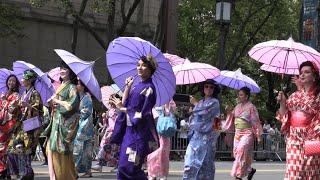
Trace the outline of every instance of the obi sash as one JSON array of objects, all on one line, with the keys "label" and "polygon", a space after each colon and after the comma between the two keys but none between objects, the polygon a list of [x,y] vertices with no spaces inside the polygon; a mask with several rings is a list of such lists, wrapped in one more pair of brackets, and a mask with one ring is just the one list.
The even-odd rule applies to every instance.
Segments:
[{"label": "obi sash", "polygon": [[235,126],[236,129],[242,129],[240,130],[245,129],[251,128],[251,125],[247,122],[244,120],[240,118],[235,118],[235,124],[234,122]]},{"label": "obi sash", "polygon": [[290,122],[291,126],[296,127],[305,127],[310,124],[311,120],[310,116],[307,114],[301,111],[292,111],[291,114]]}]

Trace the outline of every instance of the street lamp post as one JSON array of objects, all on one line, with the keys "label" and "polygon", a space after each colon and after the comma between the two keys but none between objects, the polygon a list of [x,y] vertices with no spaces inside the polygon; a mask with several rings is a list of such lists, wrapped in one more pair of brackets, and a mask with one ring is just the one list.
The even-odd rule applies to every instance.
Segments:
[{"label": "street lamp post", "polygon": [[223,68],[225,61],[225,46],[226,38],[231,20],[231,1],[229,0],[217,0],[216,3],[216,10],[215,21],[220,27],[220,35],[218,53],[218,69]]}]

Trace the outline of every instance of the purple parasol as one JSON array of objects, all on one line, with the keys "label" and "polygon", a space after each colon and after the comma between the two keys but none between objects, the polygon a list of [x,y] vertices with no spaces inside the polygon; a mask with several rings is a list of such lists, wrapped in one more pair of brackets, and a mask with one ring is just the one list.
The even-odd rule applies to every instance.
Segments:
[{"label": "purple parasol", "polygon": [[155,86],[157,94],[156,106],[160,106],[170,101],[174,95],[176,86],[175,81],[175,77],[171,66],[167,59],[164,56],[161,51],[149,42],[137,37],[119,37],[111,42],[106,53],[106,57],[107,65],[109,71],[113,79],[117,85],[122,89],[125,85],[125,80],[130,76],[135,77],[133,86],[142,80],[140,78],[137,74],[137,64],[141,57],[150,54],[156,59],[158,66],[155,72],[152,77],[152,81]]},{"label": "purple parasol", "polygon": [[83,84],[88,88],[91,94],[97,98],[100,102],[102,98],[99,84],[95,76],[94,75],[93,70],[94,62],[90,62],[84,61],[79,58],[71,53],[67,51],[59,49],[55,49],[55,51],[60,57],[70,68],[80,79]]},{"label": "purple parasol", "polygon": [[43,73],[40,69],[33,65],[29,63],[22,61],[15,61],[13,64],[13,69],[15,73],[16,73],[19,80],[20,81],[21,81],[23,76],[23,72],[26,70],[31,69],[38,75],[38,77],[35,83],[35,87],[38,92],[40,93],[43,104],[47,105],[47,101],[54,93],[54,89],[49,78],[48,78],[46,73]]}]

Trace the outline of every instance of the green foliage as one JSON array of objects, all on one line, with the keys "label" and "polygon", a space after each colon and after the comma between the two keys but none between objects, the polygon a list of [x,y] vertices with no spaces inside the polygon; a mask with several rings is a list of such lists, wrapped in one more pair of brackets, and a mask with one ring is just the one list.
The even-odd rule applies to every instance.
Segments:
[{"label": "green foliage", "polygon": [[[226,42],[226,50],[227,70],[234,70],[241,68],[243,73],[254,79],[258,83],[262,90],[260,94],[252,95],[251,99],[263,116],[268,116],[273,112],[265,113],[267,110],[266,103],[268,100],[268,83],[265,72],[259,70],[260,64],[250,58],[247,53],[251,47],[258,43],[275,39],[287,39],[291,36],[298,42],[299,18],[301,5],[301,1],[291,0],[243,0],[239,1],[234,1],[234,6],[232,11],[231,22]],[[219,46],[219,38],[220,30],[219,25],[214,23],[215,9],[215,1],[209,0],[184,0],[179,2],[178,46],[178,52],[181,57],[187,57],[194,61],[205,62],[217,66],[217,53]],[[222,109],[228,104],[236,105],[236,91],[224,87],[221,95]],[[279,89],[281,81],[280,75],[271,75],[276,89]],[[260,29],[259,25],[263,22],[270,12],[273,12]]]},{"label": "green foliage", "polygon": [[112,8],[108,6],[110,6],[110,1],[113,1],[111,0],[92,0],[91,8],[92,8],[94,12],[102,14],[109,14]]},{"label": "green foliage", "polygon": [[21,11],[16,7],[15,6],[2,3],[0,3],[0,38],[5,37],[5,38],[16,37],[18,36],[19,37],[23,36],[21,30],[22,32],[23,25],[22,27],[20,16],[21,18]]}]

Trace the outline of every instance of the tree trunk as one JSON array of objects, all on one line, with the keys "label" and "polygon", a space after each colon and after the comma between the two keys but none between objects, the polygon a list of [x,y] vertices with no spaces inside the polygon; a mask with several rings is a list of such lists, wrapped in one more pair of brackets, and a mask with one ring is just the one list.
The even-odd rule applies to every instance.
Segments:
[{"label": "tree trunk", "polygon": [[[76,54],[76,50],[78,34],[79,25],[79,21],[75,19],[73,22],[73,35],[72,39],[71,50],[73,54]],[[81,17],[83,14],[85,10],[88,0],[83,0],[81,4],[80,10],[78,14]]]}]

